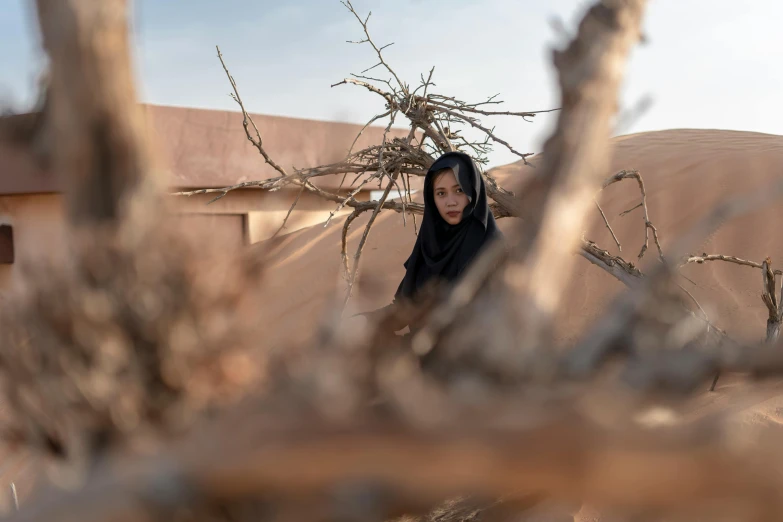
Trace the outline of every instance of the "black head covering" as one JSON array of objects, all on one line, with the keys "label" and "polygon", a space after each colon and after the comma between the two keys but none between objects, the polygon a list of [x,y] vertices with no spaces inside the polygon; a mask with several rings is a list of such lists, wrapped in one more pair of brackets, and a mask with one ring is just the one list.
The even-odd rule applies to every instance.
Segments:
[{"label": "black head covering", "polygon": [[[436,160],[429,169],[424,179],[424,214],[418,236],[411,255],[405,263],[406,272],[394,298],[412,298],[421,287],[433,278],[451,281],[459,276],[489,239],[502,236],[488,205],[485,185],[477,168],[471,157],[461,152],[448,152]],[[452,168],[460,186],[469,199],[469,204],[464,208],[462,220],[456,225],[450,225],[441,217],[436,206],[434,196],[435,173],[446,168]]]}]

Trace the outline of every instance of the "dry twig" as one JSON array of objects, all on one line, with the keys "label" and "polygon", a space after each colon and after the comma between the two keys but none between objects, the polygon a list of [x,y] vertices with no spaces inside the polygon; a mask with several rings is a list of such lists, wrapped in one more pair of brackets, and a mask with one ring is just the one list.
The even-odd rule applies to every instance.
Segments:
[{"label": "dry twig", "polygon": [[[638,208],[642,208],[645,228],[645,241],[637,257],[641,259],[648,248],[649,238],[649,231],[652,230],[654,241],[658,250],[659,257],[663,260],[663,252],[661,247],[657,229],[650,220],[647,204],[647,197],[643,180],[638,171],[634,170],[623,170],[608,178],[602,185],[601,190],[605,189],[609,186],[625,179],[636,179],[641,193],[642,200],[640,204],[631,209],[625,211],[620,215],[624,215]],[[613,233],[612,234],[620,248],[619,243]],[[609,227],[607,221],[605,226]]]},{"label": "dry twig", "polygon": [[610,233],[617,247],[619,252],[622,252],[622,247],[619,240],[616,235],[609,222],[603,210],[596,199],[595,203],[598,210],[603,220],[606,227]]}]

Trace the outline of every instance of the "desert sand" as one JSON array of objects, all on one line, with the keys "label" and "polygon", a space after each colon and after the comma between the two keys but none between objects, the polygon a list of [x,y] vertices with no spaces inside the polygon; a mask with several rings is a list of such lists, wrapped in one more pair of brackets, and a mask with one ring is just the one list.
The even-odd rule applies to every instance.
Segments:
[{"label": "desert sand", "polygon": [[[721,201],[744,192],[753,191],[778,178],[783,168],[783,137],[756,133],[712,130],[667,130],[614,138],[614,159],[606,177],[622,169],[636,169],[642,174],[646,189],[650,220],[658,230],[664,255],[672,241]],[[325,226],[319,225],[292,233],[272,243],[261,243],[254,246],[259,255],[269,255],[268,276],[264,284],[274,305],[265,315],[274,342],[298,343],[312,333],[312,319],[321,316],[335,290],[342,291],[340,249],[343,219]],[[767,311],[760,298],[762,276],[758,269],[720,262],[686,266],[681,271],[688,278],[681,281],[707,311],[711,321],[737,340],[757,340],[764,337]],[[388,304],[404,272],[403,264],[415,240],[413,220],[393,212],[384,212],[377,218],[362,256],[360,286],[354,309],[364,310]],[[641,262],[636,259],[644,241],[644,222],[640,208],[620,218],[619,214],[642,201],[636,182],[629,179],[610,187],[598,198],[624,250],[618,250],[597,209],[585,225],[585,237],[644,268],[656,261],[657,251],[651,235],[648,249]],[[725,254],[759,262],[769,255],[775,267],[783,267],[783,238],[779,238],[771,225],[783,211],[783,201],[722,224],[714,233],[692,248],[692,253]],[[565,327],[559,336],[566,341],[580,336],[624,285],[580,257],[572,274],[568,300],[561,310]],[[492,173],[504,187],[517,191],[539,160],[536,156],[528,167],[521,162],[493,169]],[[352,257],[370,213],[354,221],[348,236],[348,252]],[[513,228],[512,218],[499,219],[499,226],[508,234]]]}]

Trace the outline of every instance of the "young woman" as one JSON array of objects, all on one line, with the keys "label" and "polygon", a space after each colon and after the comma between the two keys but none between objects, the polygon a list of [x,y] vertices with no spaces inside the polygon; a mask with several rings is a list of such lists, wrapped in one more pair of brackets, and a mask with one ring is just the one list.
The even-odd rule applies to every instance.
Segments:
[{"label": "young woman", "polygon": [[488,241],[502,237],[488,205],[485,185],[474,162],[467,154],[460,152],[448,152],[436,160],[426,174],[424,182],[424,214],[419,233],[411,254],[405,263],[406,273],[397,290],[395,298],[415,299],[417,292],[425,285],[432,282],[451,282],[459,277]]},{"label": "young woman", "polygon": [[[489,241],[495,239],[502,240],[502,235],[497,226],[488,204],[485,185],[477,167],[470,156],[461,152],[448,152],[437,159],[428,170],[424,182],[424,215],[413,250],[404,265],[406,272],[397,290],[392,304],[377,311],[359,315],[371,316],[386,311],[404,301],[415,301],[427,285],[438,283],[452,283],[460,276]],[[405,321],[410,324],[395,323],[393,330],[397,331],[409,326],[412,332],[418,328],[414,321]]]}]

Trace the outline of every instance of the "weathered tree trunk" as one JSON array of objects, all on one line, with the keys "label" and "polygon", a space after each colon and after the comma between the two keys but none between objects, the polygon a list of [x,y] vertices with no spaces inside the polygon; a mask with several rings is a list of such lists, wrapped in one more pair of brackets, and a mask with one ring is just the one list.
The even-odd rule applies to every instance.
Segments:
[{"label": "weathered tree trunk", "polygon": [[50,58],[47,125],[50,131],[52,170],[65,178],[68,210],[73,224],[113,222],[121,216],[127,196],[135,192],[143,186],[150,168],[150,155],[145,142],[142,108],[137,104],[132,72],[132,55],[129,41],[127,0],[36,0],[44,47]]},{"label": "weathered tree trunk", "polygon": [[520,229],[522,249],[517,263],[510,266],[505,276],[510,288],[527,299],[520,311],[519,335],[523,345],[536,345],[551,327],[551,320],[558,307],[575,260],[571,253],[576,249],[585,217],[593,202],[593,196],[606,174],[610,160],[610,139],[612,120],[618,105],[617,98],[624,67],[619,67],[640,37],[640,25],[646,0],[615,0],[595,3],[580,24],[578,34],[566,50],[555,52],[554,61],[558,71],[562,103],[557,126],[552,136],[545,144],[542,163],[535,175],[522,191],[520,208],[511,209],[512,214],[523,212],[524,216]]}]

